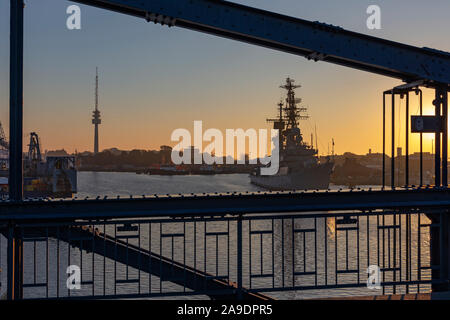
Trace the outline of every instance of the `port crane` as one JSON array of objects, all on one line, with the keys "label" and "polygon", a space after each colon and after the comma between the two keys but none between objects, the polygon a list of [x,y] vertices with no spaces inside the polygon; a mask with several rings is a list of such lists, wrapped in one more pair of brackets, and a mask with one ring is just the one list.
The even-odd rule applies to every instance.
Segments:
[{"label": "port crane", "polygon": [[0,147],[1,147],[7,150],[9,149],[9,144],[6,138],[1,121],[0,123]]},{"label": "port crane", "polygon": [[[29,149],[28,147],[27,159],[31,161],[35,161],[40,162],[42,161],[42,157],[40,149],[39,137],[37,133],[35,132],[31,132],[30,135],[30,141],[28,145]],[[9,150],[9,144],[4,133],[4,131],[1,122],[0,123],[0,146],[4,148],[5,150]]]}]

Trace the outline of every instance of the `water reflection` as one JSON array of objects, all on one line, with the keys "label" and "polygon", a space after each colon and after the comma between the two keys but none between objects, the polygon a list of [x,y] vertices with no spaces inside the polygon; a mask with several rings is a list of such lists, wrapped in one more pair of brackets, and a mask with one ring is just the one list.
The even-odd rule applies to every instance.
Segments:
[{"label": "water reflection", "polygon": [[[376,264],[383,268],[394,267],[393,261],[397,261],[396,279],[430,279],[431,273],[427,270],[420,270],[418,263],[429,266],[429,231],[418,226],[429,222],[425,215],[415,216],[408,220],[405,215],[388,215],[382,219],[376,216],[364,216],[355,222],[350,220],[345,223],[337,223],[342,217],[329,216],[324,212],[322,217],[304,218],[300,215],[282,219],[245,220],[243,224],[243,272],[244,286],[255,288],[328,286],[338,284],[359,283],[364,284],[367,278],[366,269],[369,264]],[[175,291],[183,289],[167,281],[161,283],[160,279],[113,261],[50,239],[48,243],[48,256],[46,242],[28,243],[25,249],[25,274],[27,283],[40,283],[46,281],[46,257],[49,257],[49,292],[54,295],[57,290],[63,296],[68,293],[65,287],[66,267],[70,263],[83,265],[83,280],[95,282],[95,289],[88,285],[79,294],[105,293],[113,294],[117,290],[121,293],[136,293],[138,288],[143,292],[150,289],[155,293],[161,289]],[[237,279],[237,268],[236,221],[182,222],[172,221],[166,224],[140,225],[138,238],[129,238],[129,243],[175,259],[197,269],[216,275],[227,277],[233,282]],[[174,177],[153,177],[133,174],[95,173],[81,173],[79,177],[80,197],[101,195],[208,192],[224,192],[258,190],[250,184],[246,175]],[[278,291],[268,293],[276,298],[294,299],[349,295],[362,296],[382,293],[364,287],[320,290]],[[6,240],[0,235],[0,268],[6,271]],[[47,287],[26,289],[27,297],[41,297],[46,294]],[[118,289],[115,285],[117,280],[134,279],[139,276],[142,284],[121,284]],[[172,233],[185,234],[184,238],[175,238],[172,243],[171,238],[161,238],[161,233]],[[99,229],[113,235],[117,230],[112,226],[99,225]],[[384,281],[390,281],[394,276],[392,272],[385,272]],[[6,272],[1,272],[0,277],[2,284],[6,284]],[[410,286],[410,292],[417,291],[417,286]],[[0,289],[1,294],[7,288],[3,285]],[[427,285],[420,288],[426,291]]]}]

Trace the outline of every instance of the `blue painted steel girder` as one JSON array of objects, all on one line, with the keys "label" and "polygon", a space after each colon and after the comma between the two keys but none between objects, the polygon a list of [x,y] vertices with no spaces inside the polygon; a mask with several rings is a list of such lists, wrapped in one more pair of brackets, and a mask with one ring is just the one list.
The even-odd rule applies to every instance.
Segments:
[{"label": "blue painted steel girder", "polygon": [[217,216],[229,214],[240,214],[267,213],[278,214],[282,212],[319,212],[349,210],[374,210],[387,209],[398,210],[419,209],[427,211],[450,207],[450,189],[446,188],[426,189],[391,190],[379,191],[327,192],[276,192],[221,195],[217,194],[186,196],[177,195],[171,196],[157,196],[137,198],[77,200],[60,200],[52,201],[36,200],[16,202],[12,201],[0,201],[0,222],[12,219],[16,221],[22,220],[45,219],[55,220],[62,219],[96,219],[177,216]]},{"label": "blue painted steel girder", "polygon": [[427,48],[421,48],[349,31],[331,25],[299,19],[221,0],[72,0],[72,1],[143,18],[158,23],[177,26],[208,33],[307,57],[316,60],[321,60],[345,66],[401,79],[408,82],[420,79],[445,84],[450,84],[450,53]]}]

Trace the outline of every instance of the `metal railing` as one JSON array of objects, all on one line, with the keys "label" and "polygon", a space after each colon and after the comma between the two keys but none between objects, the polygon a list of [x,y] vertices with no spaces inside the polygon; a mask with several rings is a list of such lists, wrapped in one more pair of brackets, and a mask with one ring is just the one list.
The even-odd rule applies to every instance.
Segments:
[{"label": "metal railing", "polygon": [[[123,219],[46,222],[27,222],[0,224],[0,278],[1,282],[0,293],[4,295],[8,265],[6,260],[8,237],[15,233],[23,242],[23,298],[129,298],[170,296],[249,297],[253,294],[266,294],[271,297],[288,299],[354,295],[361,296],[384,294],[427,292],[431,291],[430,228],[434,227],[426,215],[417,211],[376,211],[371,212],[343,212],[303,214],[238,215],[187,217],[166,217],[146,219]],[[372,265],[379,267],[382,290],[367,289],[367,268]],[[80,288],[68,290],[68,266],[79,268]]]}]

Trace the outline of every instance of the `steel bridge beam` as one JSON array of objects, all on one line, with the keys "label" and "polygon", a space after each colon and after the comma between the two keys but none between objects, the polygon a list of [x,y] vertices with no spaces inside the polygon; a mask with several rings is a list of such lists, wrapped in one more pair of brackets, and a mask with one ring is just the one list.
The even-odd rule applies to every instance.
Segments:
[{"label": "steel bridge beam", "polygon": [[222,0],[71,0],[71,1],[142,18],[157,23],[189,29],[303,56],[309,59],[325,61],[386,76],[397,78],[410,82],[421,79],[444,84],[450,84],[450,53],[427,48],[421,48],[345,30],[339,27],[317,22],[313,22],[250,7]]},{"label": "steel bridge beam", "polygon": [[142,198],[45,201],[0,202],[0,221],[11,219],[18,221],[40,219],[46,219],[57,220],[123,218],[132,217],[173,216],[203,216],[214,215],[289,212],[309,212],[351,210],[404,209],[437,209],[450,207],[450,188],[430,188],[428,189],[415,189],[391,191],[318,192],[288,192],[218,195],[214,194],[198,196],[158,196]]},{"label": "steel bridge beam", "polygon": [[10,159],[9,172],[9,199],[22,200],[22,159],[23,143],[22,139],[23,131],[23,26],[24,22],[23,9],[23,0],[11,0],[10,4],[10,92],[10,146],[9,155]]},{"label": "steel bridge beam", "polygon": [[[23,114],[23,45],[24,5],[23,0],[11,0],[10,3],[10,119],[9,182],[9,198],[15,201],[22,201],[22,156]],[[23,292],[23,243],[20,236],[12,224],[9,229],[8,240],[8,253],[7,251],[8,272],[7,293],[8,299],[21,299]]]}]

